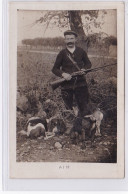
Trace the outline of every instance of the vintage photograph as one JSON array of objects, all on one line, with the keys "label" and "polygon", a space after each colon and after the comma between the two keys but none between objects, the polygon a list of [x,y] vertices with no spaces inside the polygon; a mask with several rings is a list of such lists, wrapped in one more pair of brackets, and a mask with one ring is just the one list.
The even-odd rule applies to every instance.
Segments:
[{"label": "vintage photograph", "polygon": [[17,9],[17,98],[16,106],[17,110],[16,129],[16,162],[60,162],[105,163],[117,163],[117,46],[117,9],[85,10],[27,10]]}]

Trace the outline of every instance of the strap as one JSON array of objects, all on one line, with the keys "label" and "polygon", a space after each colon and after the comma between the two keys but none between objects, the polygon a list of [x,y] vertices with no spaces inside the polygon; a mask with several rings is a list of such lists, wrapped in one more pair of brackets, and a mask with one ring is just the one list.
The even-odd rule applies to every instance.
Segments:
[{"label": "strap", "polygon": [[[67,55],[68,57],[77,69],[78,71],[82,71],[81,70],[77,64],[77,63],[72,57],[70,53],[67,53]],[[84,74],[83,77],[85,80],[86,83],[86,76]]]},{"label": "strap", "polygon": [[68,57],[77,69],[78,71],[82,70],[78,67],[77,63],[72,57],[70,53],[67,53],[67,55]]}]

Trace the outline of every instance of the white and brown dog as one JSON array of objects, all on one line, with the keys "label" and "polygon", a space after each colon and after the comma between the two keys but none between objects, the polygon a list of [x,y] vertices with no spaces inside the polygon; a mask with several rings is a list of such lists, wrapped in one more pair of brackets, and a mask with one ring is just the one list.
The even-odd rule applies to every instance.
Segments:
[{"label": "white and brown dog", "polygon": [[47,136],[45,135],[45,131],[46,133],[48,129],[47,128],[47,124],[46,119],[43,119],[39,117],[31,117],[27,122],[26,129],[27,127],[27,131],[25,131],[23,130],[18,133],[21,135],[22,135],[32,138],[37,138],[41,136],[45,136],[43,137]]},{"label": "white and brown dog", "polygon": [[63,120],[59,118],[58,119],[55,115],[55,117],[51,117],[50,119],[43,119],[39,117],[31,117],[27,122],[27,131],[25,131],[23,130],[18,133],[21,135],[22,135],[32,138],[37,138],[43,136],[45,140],[46,140],[56,135],[57,134],[62,135],[66,130],[66,126]]},{"label": "white and brown dog", "polygon": [[101,122],[103,118],[103,114],[98,107],[93,113],[94,114],[84,116],[84,118],[90,118],[90,119],[92,123],[92,125],[90,131],[90,135],[91,133],[94,129],[96,130],[95,135],[96,136],[101,136],[101,129],[100,128]]}]

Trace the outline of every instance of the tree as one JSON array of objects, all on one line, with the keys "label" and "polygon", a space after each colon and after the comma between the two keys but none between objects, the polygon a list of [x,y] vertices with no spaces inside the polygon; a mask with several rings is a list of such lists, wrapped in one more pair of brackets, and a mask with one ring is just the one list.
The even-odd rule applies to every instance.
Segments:
[{"label": "tree", "polygon": [[22,39],[22,44],[26,46],[27,48],[28,43],[28,39],[24,39],[23,41]]},{"label": "tree", "polygon": [[57,47],[61,46],[62,48],[64,45],[64,38],[62,37],[48,38],[44,38],[36,37],[38,38],[30,39],[24,39],[22,40],[22,44],[25,44],[27,47],[28,45],[32,47],[33,46],[37,48],[39,46],[46,46]]},{"label": "tree", "polygon": [[110,46],[111,45],[115,45],[116,47],[117,43],[117,38],[113,36],[109,36],[104,39],[105,45]]},{"label": "tree", "polygon": [[[54,28],[52,27],[57,27],[61,30],[62,28],[66,29],[70,29],[75,31],[79,34],[78,43],[78,44],[86,50],[87,50],[89,42],[87,35],[90,33],[92,24],[95,28],[100,28],[103,23],[103,17],[106,13],[106,11],[104,10],[102,10],[102,21],[98,21],[97,19],[100,11],[98,10],[89,10],[79,11],[81,10],[76,11],[72,10],[74,11],[46,11],[42,13],[44,15],[38,19],[35,23],[40,23],[45,26],[45,31],[46,31],[48,27]],[[85,32],[86,30],[86,34]]]},{"label": "tree", "polygon": [[33,45],[33,39],[23,39],[22,42],[23,45],[26,45],[27,48],[28,45],[31,46]]}]

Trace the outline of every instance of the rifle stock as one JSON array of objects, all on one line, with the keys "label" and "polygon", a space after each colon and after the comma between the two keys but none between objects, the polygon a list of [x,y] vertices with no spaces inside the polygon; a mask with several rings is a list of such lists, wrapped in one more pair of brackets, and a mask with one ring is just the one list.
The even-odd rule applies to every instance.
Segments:
[{"label": "rifle stock", "polygon": [[67,80],[63,79],[65,78],[61,78],[55,81],[51,82],[50,83],[50,84],[53,90],[57,89],[61,84],[62,83]]}]

